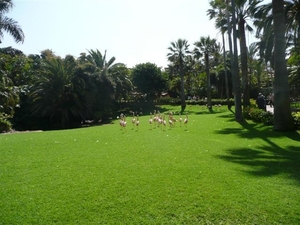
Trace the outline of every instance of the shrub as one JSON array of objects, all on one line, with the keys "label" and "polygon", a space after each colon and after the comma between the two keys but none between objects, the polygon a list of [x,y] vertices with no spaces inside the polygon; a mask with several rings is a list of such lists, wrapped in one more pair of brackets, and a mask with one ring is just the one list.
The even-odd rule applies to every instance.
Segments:
[{"label": "shrub", "polygon": [[296,127],[296,129],[300,129],[300,112],[293,112],[292,115],[294,122],[294,123]]},{"label": "shrub", "polygon": [[244,118],[252,120],[259,123],[263,123],[267,125],[272,125],[273,123],[273,115],[271,112],[267,112],[263,110],[256,107],[253,107],[249,106],[245,108],[244,108],[243,112]]},{"label": "shrub", "polygon": [[4,113],[0,113],[0,132],[7,132],[11,130],[12,129],[12,125],[10,121],[9,122],[9,118],[11,118],[10,116]]}]

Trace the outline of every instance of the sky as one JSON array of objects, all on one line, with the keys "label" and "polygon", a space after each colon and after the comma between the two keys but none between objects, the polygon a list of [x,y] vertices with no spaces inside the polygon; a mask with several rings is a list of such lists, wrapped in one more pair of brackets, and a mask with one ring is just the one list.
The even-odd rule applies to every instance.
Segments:
[{"label": "sky", "polygon": [[168,63],[166,56],[169,52],[168,48],[171,42],[178,40],[179,38],[186,39],[190,45],[190,49],[193,49],[193,44],[203,36],[215,38],[221,42],[221,35],[214,25],[214,20],[210,21],[207,12],[210,0],[13,0],[14,8],[5,15],[16,20],[21,27],[25,35],[25,40],[23,44],[16,44],[9,34],[5,33],[0,47],[12,47],[21,50],[25,54],[40,54],[41,50],[50,49],[57,55],[64,57],[69,54],[79,58],[80,53],[98,49],[102,53],[107,52],[107,58],[116,57],[116,63],[123,63],[132,68],[137,64],[149,62],[154,63],[159,67],[166,67]]}]

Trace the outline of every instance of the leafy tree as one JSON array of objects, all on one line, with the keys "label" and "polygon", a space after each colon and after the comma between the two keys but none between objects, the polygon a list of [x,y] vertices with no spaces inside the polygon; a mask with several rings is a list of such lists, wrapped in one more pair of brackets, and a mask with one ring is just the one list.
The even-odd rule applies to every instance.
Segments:
[{"label": "leafy tree", "polygon": [[19,93],[28,91],[28,85],[32,80],[30,65],[30,60],[26,58],[26,56],[20,53],[20,51],[15,49],[9,48],[0,49],[0,57],[0,69],[1,89],[0,87],[1,97],[0,104],[3,111],[8,115],[13,116],[15,111],[15,107],[19,105]]},{"label": "leafy tree", "polygon": [[178,66],[181,83],[181,90],[180,94],[181,102],[181,112],[185,111],[186,105],[185,97],[184,78],[185,73],[184,69],[185,61],[188,55],[192,54],[189,50],[189,45],[187,40],[183,39],[179,39],[175,42],[171,42],[171,46],[167,49],[171,52],[167,54],[168,61],[169,60],[174,66]]},{"label": "leafy tree", "polygon": [[147,100],[151,101],[160,96],[161,92],[166,89],[167,85],[167,80],[162,75],[161,69],[154,64],[147,62],[149,63],[144,63],[136,65],[133,69],[132,72],[132,80],[138,92],[143,92],[141,93],[147,94]]},{"label": "leafy tree", "polygon": [[5,113],[6,115],[13,116],[14,114],[14,109],[19,103],[19,88],[13,84],[12,80],[8,77],[6,72],[4,70],[0,70],[0,113]]},{"label": "leafy tree", "polygon": [[4,31],[10,34],[14,39],[17,43],[22,42],[23,44],[25,36],[21,28],[16,21],[11,18],[5,16],[5,13],[9,12],[13,7],[13,4],[11,0],[1,0],[0,3],[0,43],[2,43],[2,40],[4,35]]},{"label": "leafy tree", "polygon": [[41,58],[44,59],[54,58],[54,57],[58,58],[60,57],[56,56],[54,51],[50,49],[44,49],[46,50],[42,50],[41,53]]}]

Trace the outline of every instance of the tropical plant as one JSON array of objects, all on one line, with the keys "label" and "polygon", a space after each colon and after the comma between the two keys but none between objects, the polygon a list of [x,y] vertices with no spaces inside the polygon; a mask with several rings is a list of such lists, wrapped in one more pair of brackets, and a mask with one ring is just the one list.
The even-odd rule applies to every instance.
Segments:
[{"label": "tropical plant", "polygon": [[116,63],[110,68],[109,69],[109,73],[111,78],[115,84],[115,100],[117,100],[126,99],[131,91],[133,90],[133,86],[132,82],[130,78],[130,71],[126,66],[125,64],[121,63]]},{"label": "tropical plant", "polygon": [[195,58],[199,59],[203,57],[204,57],[205,66],[205,70],[207,79],[207,107],[208,105],[209,109],[212,109],[211,98],[211,86],[210,67],[210,57],[220,48],[218,43],[217,43],[216,39],[212,39],[208,36],[209,37],[200,37],[200,40],[194,43],[195,46],[194,53]]},{"label": "tropical plant", "polygon": [[0,43],[2,43],[2,40],[4,36],[4,31],[10,34],[17,43],[22,42],[23,44],[25,36],[21,28],[16,21],[11,18],[5,16],[5,13],[7,13],[12,9],[14,5],[13,6],[12,0],[1,0],[0,3]]},{"label": "tropical plant", "polygon": [[227,104],[229,111],[231,108],[229,92],[229,82],[228,73],[226,65],[226,58],[225,43],[225,39],[224,34],[227,29],[226,24],[226,6],[225,2],[218,0],[212,0],[214,1],[210,1],[210,5],[212,8],[208,10],[207,11],[207,15],[209,16],[210,20],[214,18],[216,19],[215,26],[216,28],[220,30],[222,37],[222,42],[223,48],[222,46],[223,54],[223,65],[225,77],[226,96],[227,100]]},{"label": "tropical plant", "polygon": [[85,119],[90,112],[91,108],[89,97],[86,93],[84,80],[74,75],[76,66],[75,59],[68,55],[65,59],[55,58],[45,59],[43,62],[43,69],[39,77],[38,76],[32,90],[31,97],[33,101],[33,106],[32,111],[34,115],[38,115],[41,117],[45,117],[49,119],[51,123],[50,127],[56,127],[58,122],[62,128],[67,128],[79,125],[81,121]]},{"label": "tropical plant", "polygon": [[[241,65],[242,78],[243,94],[243,105],[247,107],[250,103],[249,92],[248,66],[247,51],[246,35],[246,31],[252,32],[253,28],[247,22],[248,19],[254,17],[252,16],[256,13],[257,7],[263,0],[249,0],[251,1],[243,0],[232,0],[231,9],[231,15],[232,19],[228,22],[235,24],[233,21],[233,18],[236,17],[236,21],[238,28],[238,36],[240,45]],[[208,10],[208,14],[212,20],[212,18],[216,18],[216,27],[223,31],[223,32],[229,28],[229,24],[226,25],[226,20],[225,6],[223,1],[215,0],[216,1],[211,1],[210,5],[212,6],[212,9]],[[234,30],[236,25],[233,25]],[[227,0],[226,2],[228,5],[229,3]]]},{"label": "tropical plant", "polygon": [[184,68],[186,57],[192,53],[189,50],[189,45],[187,40],[183,39],[178,39],[177,41],[173,42],[171,42],[171,46],[167,48],[170,52],[167,55],[168,60],[175,66],[178,67],[179,71],[181,86],[180,96],[181,102],[181,109],[182,113],[185,110],[186,106],[186,100],[184,82],[184,77],[185,73]]}]

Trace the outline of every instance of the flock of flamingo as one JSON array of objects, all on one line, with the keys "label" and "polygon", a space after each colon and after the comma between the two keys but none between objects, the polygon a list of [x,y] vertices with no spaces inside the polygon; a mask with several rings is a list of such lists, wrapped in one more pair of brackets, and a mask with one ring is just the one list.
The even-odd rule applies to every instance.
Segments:
[{"label": "flock of flamingo", "polygon": [[[186,114],[184,120],[181,115],[180,113],[178,121],[174,116],[174,112],[169,112],[167,120],[165,114],[162,114],[158,111],[154,110],[153,114],[151,113],[150,112],[150,117],[148,121],[150,128],[150,129],[158,127],[158,128],[165,129],[168,125],[170,128],[175,126],[176,123],[179,122],[181,128],[182,124],[186,127],[187,130],[188,119],[188,115]],[[140,122],[138,113],[131,112],[132,114],[131,122],[133,127],[136,127],[137,130],[140,125]],[[122,129],[126,128],[127,124],[126,117],[123,113],[118,117],[119,120],[119,124],[121,128]]]}]

